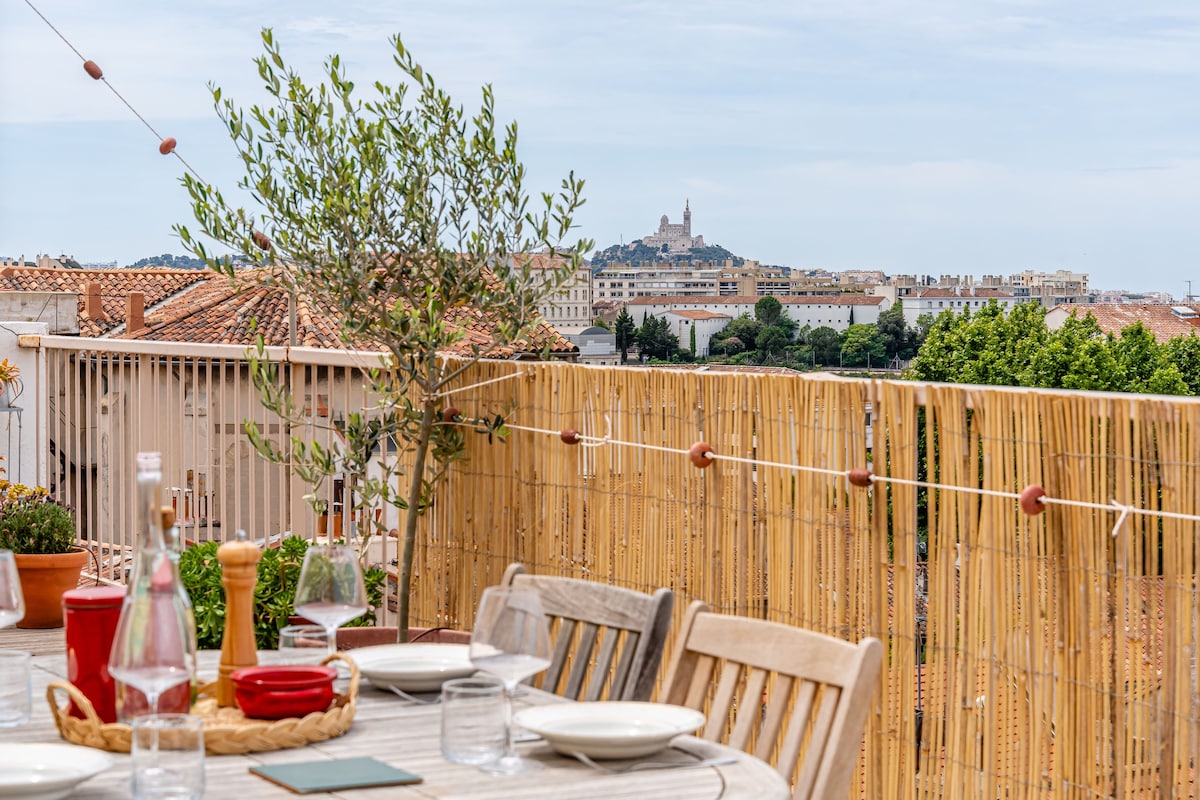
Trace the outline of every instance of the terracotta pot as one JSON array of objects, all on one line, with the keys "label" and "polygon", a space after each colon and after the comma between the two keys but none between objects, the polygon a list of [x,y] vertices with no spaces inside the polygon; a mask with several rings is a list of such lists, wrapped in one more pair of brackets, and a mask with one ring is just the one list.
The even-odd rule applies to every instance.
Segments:
[{"label": "terracotta pot", "polygon": [[17,628],[51,628],[63,626],[62,594],[78,586],[81,572],[89,557],[89,552],[82,548],[74,548],[67,553],[55,554],[14,554],[26,607],[25,617],[17,624]]}]

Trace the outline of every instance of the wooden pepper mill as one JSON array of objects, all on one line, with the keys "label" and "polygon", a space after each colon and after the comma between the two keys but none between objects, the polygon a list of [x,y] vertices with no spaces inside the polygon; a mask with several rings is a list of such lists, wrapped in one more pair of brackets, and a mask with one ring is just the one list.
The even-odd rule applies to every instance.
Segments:
[{"label": "wooden pepper mill", "polygon": [[222,566],[222,578],[226,599],[226,614],[222,642],[217,691],[218,706],[235,707],[234,686],[230,676],[235,669],[257,665],[257,657],[254,618],[254,592],[257,581],[257,565],[261,557],[260,549],[247,539],[244,531],[239,531],[236,540],[222,544],[217,551],[217,557]]}]

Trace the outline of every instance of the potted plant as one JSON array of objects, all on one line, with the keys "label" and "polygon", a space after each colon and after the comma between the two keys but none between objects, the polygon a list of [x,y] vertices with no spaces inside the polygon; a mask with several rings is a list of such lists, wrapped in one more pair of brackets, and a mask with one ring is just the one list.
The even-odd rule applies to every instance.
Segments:
[{"label": "potted plant", "polygon": [[16,625],[23,628],[45,628],[60,627],[63,623],[61,599],[64,592],[76,587],[83,567],[89,557],[88,551],[76,545],[75,522],[70,511],[50,498],[48,491],[42,487],[31,487],[0,479],[0,548],[13,551],[26,606],[25,617]]},{"label": "potted plant", "polygon": [[6,358],[0,361],[0,407],[5,407],[11,405],[11,400],[20,393],[18,377],[21,369]]},{"label": "potted plant", "polygon": [[[438,484],[464,453],[465,430],[473,428],[495,438],[507,432],[497,408],[462,414],[446,400],[448,390],[462,387],[462,374],[481,358],[531,356],[549,345],[555,333],[544,324],[536,309],[575,275],[592,243],[582,239],[563,248],[581,204],[583,182],[570,173],[557,193],[543,192],[531,203],[517,151],[517,125],[497,126],[491,87],[484,86],[480,111],[468,117],[415,61],[398,36],[391,38],[400,84],[371,83],[368,98],[356,93],[336,54],[326,62],[322,82],[312,86],[286,64],[269,28],[262,34],[266,54],[255,60],[271,100],[245,111],[213,88],[214,102],[247,170],[239,184],[256,200],[257,212],[228,207],[221,191],[190,174],[183,176],[199,231],[174,226],[185,247],[229,279],[267,283],[340,320],[339,336],[349,348],[382,350],[378,367],[363,372],[376,403],[344,415],[334,448],[298,435],[279,445],[247,422],[247,433],[260,455],[289,465],[315,488],[307,497],[317,515],[327,511],[316,489],[333,474],[347,474],[353,482],[356,508],[368,522],[360,544],[387,527],[375,512],[388,503],[401,513],[397,639],[407,640],[412,569],[419,516],[430,507]],[[263,358],[262,339],[251,369],[263,403],[298,430],[314,423],[303,415],[304,397],[292,397],[276,366]],[[204,238],[263,260],[250,279],[238,266],[250,258],[213,257]],[[371,474],[372,455],[393,441],[399,451]]]}]

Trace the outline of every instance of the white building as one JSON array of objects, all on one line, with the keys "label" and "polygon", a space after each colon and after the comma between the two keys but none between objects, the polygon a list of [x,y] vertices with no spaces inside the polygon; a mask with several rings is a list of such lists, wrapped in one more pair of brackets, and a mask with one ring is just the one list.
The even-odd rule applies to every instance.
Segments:
[{"label": "white building", "polygon": [[960,314],[966,311],[976,312],[992,301],[997,302],[1007,314],[1021,299],[1012,294],[993,289],[971,288],[958,288],[954,289],[927,289],[915,294],[901,297],[899,301],[902,305],[906,324],[913,325],[919,317],[926,314],[935,317],[948,309]]},{"label": "white building", "polygon": [[[853,294],[829,296],[777,297],[784,310],[800,327],[830,327],[838,331],[846,330],[851,324],[876,323],[881,313],[890,303],[882,297]],[[756,303],[763,298],[755,296],[731,297],[645,296],[631,299],[625,306],[636,323],[640,325],[645,315],[664,317],[671,312],[692,311],[703,311],[733,319],[743,314],[754,315]],[[687,343],[681,336],[681,346]]]},{"label": "white building", "polygon": [[693,329],[696,337],[696,356],[705,357],[710,355],[709,341],[713,335],[726,327],[732,319],[729,315],[703,310],[684,310],[674,309],[662,315],[670,325],[670,329],[678,338],[680,348],[689,351]]}]

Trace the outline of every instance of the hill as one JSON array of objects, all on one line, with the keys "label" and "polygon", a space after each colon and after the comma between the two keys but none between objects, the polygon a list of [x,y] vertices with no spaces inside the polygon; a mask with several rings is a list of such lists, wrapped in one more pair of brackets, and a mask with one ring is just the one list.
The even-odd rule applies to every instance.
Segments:
[{"label": "hill", "polygon": [[686,253],[669,254],[647,246],[639,239],[624,245],[612,245],[593,254],[591,260],[593,272],[604,268],[610,263],[626,263],[633,264],[663,262],[672,262],[679,264],[720,263],[732,258],[734,266],[741,266],[746,260],[717,245],[691,249]]},{"label": "hill", "polygon": [[184,269],[205,269],[205,263],[199,259],[187,256],[175,256],[171,254],[162,255],[143,258],[126,266],[130,268],[155,267],[165,266]]}]

